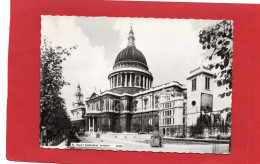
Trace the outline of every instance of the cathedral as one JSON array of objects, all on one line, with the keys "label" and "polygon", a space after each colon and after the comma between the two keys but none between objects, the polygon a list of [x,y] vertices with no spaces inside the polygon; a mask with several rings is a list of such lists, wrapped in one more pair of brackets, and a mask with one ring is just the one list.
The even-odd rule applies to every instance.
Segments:
[{"label": "cathedral", "polygon": [[153,86],[153,76],[149,69],[146,59],[142,52],[136,48],[134,33],[131,26],[128,38],[128,44],[117,56],[112,70],[108,76],[108,81],[110,85],[110,89],[100,93],[93,92],[90,97],[83,100],[83,95],[79,83],[75,95],[76,101],[73,105],[71,122],[73,126],[79,131],[84,133],[101,132],[106,126],[108,131],[113,132],[135,132],[138,126],[140,132],[145,132],[148,128],[157,129],[163,135],[184,135],[188,127],[196,123],[197,118],[202,110],[212,111],[213,103],[213,97],[211,84],[213,75],[207,67],[202,66],[192,70],[187,78],[187,86],[176,81],[172,81],[158,86]]}]

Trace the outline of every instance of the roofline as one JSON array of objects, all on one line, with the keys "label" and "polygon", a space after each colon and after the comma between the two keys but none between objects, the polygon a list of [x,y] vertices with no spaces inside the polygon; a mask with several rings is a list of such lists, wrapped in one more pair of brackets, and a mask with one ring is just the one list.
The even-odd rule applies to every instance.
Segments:
[{"label": "roofline", "polygon": [[[132,94],[126,93],[120,94],[112,92],[109,90],[103,92],[95,98],[98,98],[105,95],[112,95],[120,97],[127,96],[133,97],[138,96],[145,94],[152,93],[150,92],[155,92],[163,89],[164,88],[172,87],[173,86],[177,86],[183,89],[183,90],[187,90],[186,86],[176,81],[173,81],[163,84],[153,87],[152,87],[149,89],[142,91]],[[92,100],[94,99],[86,99],[88,100],[84,100],[87,101]]]},{"label": "roofline", "polygon": [[187,76],[187,80],[188,80],[196,76],[201,74],[205,74],[209,76],[213,77],[213,75],[215,74],[211,73],[205,71],[201,71],[199,72],[189,76],[188,78]]}]

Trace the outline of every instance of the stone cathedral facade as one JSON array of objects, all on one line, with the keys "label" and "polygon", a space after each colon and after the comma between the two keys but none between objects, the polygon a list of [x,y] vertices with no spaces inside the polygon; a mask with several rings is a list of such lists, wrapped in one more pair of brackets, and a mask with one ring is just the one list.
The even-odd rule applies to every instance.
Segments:
[{"label": "stone cathedral facade", "polygon": [[[203,90],[202,82],[205,77],[210,78],[206,85],[209,85],[213,74],[205,67],[200,67],[193,71],[187,79],[191,88],[179,83],[180,82],[172,81],[168,83],[153,87],[153,76],[149,69],[146,59],[142,52],[136,48],[134,33],[131,27],[129,34],[127,47],[120,52],[117,56],[112,70],[108,76],[108,81],[110,85],[110,89],[100,93],[93,92],[91,96],[84,101],[80,86],[78,85],[76,94],[75,92],[76,101],[73,105],[72,116],[72,125],[82,132],[99,132],[102,130],[102,126],[107,125],[109,126],[109,131],[115,131],[116,128],[120,127],[120,132],[134,132],[134,127],[136,124],[140,125],[142,132],[149,125],[159,130],[161,134],[166,135],[170,134],[174,128],[175,135],[184,134],[186,127],[192,125],[201,111],[202,107],[197,106],[201,104],[201,97]],[[208,95],[212,95],[210,88],[212,86],[206,86],[208,87],[206,91]],[[196,87],[201,90],[190,90],[194,89],[194,85],[202,87]],[[187,97],[189,97],[195,100],[187,100]],[[190,94],[187,96],[187,87]],[[196,104],[194,105],[194,101],[200,101]],[[193,79],[199,79],[195,83]],[[212,101],[214,100],[206,99],[206,101]],[[207,104],[213,104],[209,102],[203,104]],[[190,105],[186,103],[193,103]],[[190,116],[187,115],[189,112]]]}]

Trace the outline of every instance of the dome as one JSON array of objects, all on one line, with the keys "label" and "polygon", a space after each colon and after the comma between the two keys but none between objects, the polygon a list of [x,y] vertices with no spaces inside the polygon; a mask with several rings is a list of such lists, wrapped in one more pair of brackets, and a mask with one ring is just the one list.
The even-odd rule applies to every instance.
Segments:
[{"label": "dome", "polygon": [[113,70],[109,73],[108,78],[110,85],[110,87],[111,91],[120,94],[126,93],[131,94],[138,92],[142,90],[148,89],[152,87],[153,77],[149,70],[145,57],[142,53],[142,52],[137,49],[135,45],[135,40],[134,33],[131,26],[131,28],[128,39],[128,44],[125,49],[122,50],[117,56],[114,63]]},{"label": "dome", "polygon": [[124,49],[118,54],[116,59],[115,62],[114,66],[118,64],[118,63],[125,62],[137,62],[146,66],[147,68],[147,62],[144,56],[141,51],[140,51],[134,46],[129,46]]}]

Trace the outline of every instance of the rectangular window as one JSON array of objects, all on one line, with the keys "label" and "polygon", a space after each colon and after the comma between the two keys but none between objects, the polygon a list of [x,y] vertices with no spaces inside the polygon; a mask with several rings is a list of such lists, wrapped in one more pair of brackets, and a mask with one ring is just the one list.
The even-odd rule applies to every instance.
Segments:
[{"label": "rectangular window", "polygon": [[205,89],[208,90],[210,89],[210,78],[209,77],[205,77]]},{"label": "rectangular window", "polygon": [[172,113],[171,110],[167,110],[169,111],[165,111],[165,116],[171,116]]},{"label": "rectangular window", "polygon": [[193,79],[192,82],[192,91],[195,91],[196,89],[196,79]]},{"label": "rectangular window", "polygon": [[171,122],[171,118],[166,118],[165,123],[165,125],[169,125]]}]

